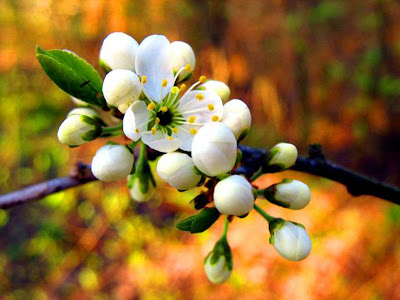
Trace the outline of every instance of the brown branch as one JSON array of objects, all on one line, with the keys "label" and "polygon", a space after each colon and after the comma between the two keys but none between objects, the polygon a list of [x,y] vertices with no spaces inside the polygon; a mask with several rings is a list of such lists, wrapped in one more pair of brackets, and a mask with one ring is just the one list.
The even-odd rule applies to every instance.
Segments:
[{"label": "brown branch", "polygon": [[[400,188],[396,186],[381,182],[332,163],[324,158],[320,147],[313,145],[310,149],[309,157],[299,157],[294,165],[291,169],[297,171],[308,173],[330,179],[340,183],[346,186],[350,194],[354,196],[365,195],[372,195],[389,201],[396,204],[400,204]],[[97,180],[91,172],[90,166],[78,162],[73,169],[70,176],[66,177],[57,178],[37,184],[6,194],[0,196],[0,208],[6,209],[40,199],[48,195],[93,181]],[[241,165],[235,172],[250,177],[260,168],[268,151],[263,149],[258,149],[240,145],[243,156]],[[160,153],[154,153],[154,158]]]}]

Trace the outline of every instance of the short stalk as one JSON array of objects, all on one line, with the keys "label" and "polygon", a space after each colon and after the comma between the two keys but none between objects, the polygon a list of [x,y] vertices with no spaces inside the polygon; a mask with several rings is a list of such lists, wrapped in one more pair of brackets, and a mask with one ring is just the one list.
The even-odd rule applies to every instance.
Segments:
[{"label": "short stalk", "polygon": [[261,167],[251,178],[250,180],[253,181],[260,177],[260,176],[264,174],[263,171],[263,170]]},{"label": "short stalk", "polygon": [[123,134],[122,127],[122,122],[114,126],[107,127],[103,127],[102,130],[102,135],[100,136],[114,136],[121,135]]},{"label": "short stalk", "polygon": [[267,213],[260,207],[256,204],[254,204],[254,209],[264,218],[269,222],[270,222],[275,219],[275,218],[271,216]]},{"label": "short stalk", "polygon": [[227,239],[227,235],[229,223],[229,216],[226,216],[225,220],[224,225],[223,233],[220,240],[225,240]]}]

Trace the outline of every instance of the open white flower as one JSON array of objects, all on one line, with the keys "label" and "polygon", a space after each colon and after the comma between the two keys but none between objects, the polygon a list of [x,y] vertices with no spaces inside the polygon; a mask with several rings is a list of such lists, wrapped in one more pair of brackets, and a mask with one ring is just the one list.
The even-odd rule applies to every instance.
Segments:
[{"label": "open white flower", "polygon": [[179,88],[174,85],[182,71],[190,71],[194,68],[189,64],[183,67],[174,75],[172,60],[173,48],[167,38],[161,35],[153,35],[144,39],[139,46],[136,56],[136,73],[141,77],[142,89],[147,99],[134,101],[126,112],[123,122],[123,130],[126,136],[134,141],[141,139],[146,145],[160,152],[172,152],[179,148],[186,151],[191,151],[193,137],[202,126],[211,121],[219,121],[223,113],[223,105],[219,96],[213,91],[192,90],[199,84],[205,82],[206,78],[202,76],[179,100],[180,93],[187,87],[183,85]]}]

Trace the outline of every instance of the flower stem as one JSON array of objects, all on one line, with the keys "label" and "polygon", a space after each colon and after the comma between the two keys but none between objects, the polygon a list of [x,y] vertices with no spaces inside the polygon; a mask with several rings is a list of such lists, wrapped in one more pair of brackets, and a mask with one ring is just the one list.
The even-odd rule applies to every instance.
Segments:
[{"label": "flower stem", "polygon": [[254,209],[269,222],[271,222],[274,218],[275,220],[275,218],[271,216],[267,213],[260,207],[256,204],[254,204]]},{"label": "flower stem", "polygon": [[220,240],[226,240],[228,230],[229,222],[229,216],[227,215],[225,219],[223,233]]},{"label": "flower stem", "polygon": [[263,171],[263,169],[261,168],[254,174],[253,175],[250,180],[253,181],[260,177],[260,176],[264,174]]},{"label": "flower stem", "polygon": [[121,135],[123,134],[122,129],[122,122],[114,126],[104,127],[102,129],[102,135],[100,135],[104,137],[113,136]]}]

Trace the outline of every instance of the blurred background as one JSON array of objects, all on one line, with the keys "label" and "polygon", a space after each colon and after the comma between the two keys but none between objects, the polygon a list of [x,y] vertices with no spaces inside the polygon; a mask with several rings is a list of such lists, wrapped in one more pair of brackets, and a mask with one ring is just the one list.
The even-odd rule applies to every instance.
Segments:
[{"label": "blurred background", "polygon": [[[165,34],[171,41],[182,40],[192,45],[197,57],[195,78],[202,74],[228,83],[232,92],[231,97],[243,99],[251,108],[254,121],[251,133],[243,143],[253,146],[268,148],[281,141],[295,143],[301,155],[306,155],[309,143],[321,143],[328,158],[349,168],[395,184],[399,184],[400,82],[400,0],[309,1],[279,0],[232,0],[216,1],[150,0],[146,1],[108,0],[0,0],[0,192],[5,193],[33,183],[68,174],[71,167],[77,161],[90,162],[95,150],[105,143],[103,139],[71,150],[56,139],[57,128],[73,105],[68,96],[55,86],[41,69],[33,53],[36,43],[45,48],[68,48],[90,62],[99,70],[98,55],[102,39],[112,31],[124,31],[139,41],[153,33]],[[202,261],[222,233],[222,219],[208,231],[194,236],[174,229],[178,220],[194,212],[189,202],[197,192],[178,193],[161,182],[154,200],[142,206],[131,202],[124,182],[105,184],[96,182],[48,197],[40,201],[6,211],[0,210],[0,299],[376,299],[400,299],[400,208],[380,199],[364,196],[352,198],[342,185],[303,173],[285,172],[261,177],[257,183],[263,188],[288,176],[305,182],[312,188],[312,201],[305,210],[292,212],[270,205],[262,204],[271,214],[303,223],[310,233],[314,248],[306,260],[296,263],[283,260],[268,243],[269,234],[267,224],[253,211],[246,219],[234,219],[228,235],[234,257],[234,272],[229,282],[219,286],[210,285],[203,271]]]}]

